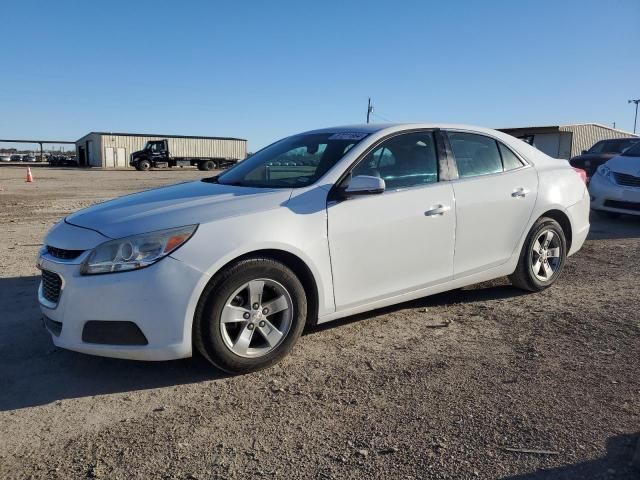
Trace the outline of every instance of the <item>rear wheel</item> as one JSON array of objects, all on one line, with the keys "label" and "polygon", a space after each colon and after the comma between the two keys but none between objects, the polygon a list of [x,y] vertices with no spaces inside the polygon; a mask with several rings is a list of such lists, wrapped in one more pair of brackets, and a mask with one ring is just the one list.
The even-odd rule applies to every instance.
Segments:
[{"label": "rear wheel", "polygon": [[202,170],[208,171],[213,170],[217,168],[216,162],[212,160],[206,160],[208,161],[201,162],[200,165],[202,165]]},{"label": "rear wheel", "polygon": [[542,217],[534,224],[523,246],[517,268],[513,274],[509,277],[513,285],[519,288],[530,291],[539,291],[547,288],[557,281],[560,275],[566,259],[567,251],[566,237],[562,228],[558,222],[548,217]]},{"label": "rear wheel", "polygon": [[217,367],[229,373],[243,373],[267,367],[277,362],[288,354],[301,334],[306,320],[307,301],[304,289],[298,278],[286,265],[268,258],[249,258],[234,265],[218,276],[205,290],[196,314],[194,328],[194,344],[201,354]]}]

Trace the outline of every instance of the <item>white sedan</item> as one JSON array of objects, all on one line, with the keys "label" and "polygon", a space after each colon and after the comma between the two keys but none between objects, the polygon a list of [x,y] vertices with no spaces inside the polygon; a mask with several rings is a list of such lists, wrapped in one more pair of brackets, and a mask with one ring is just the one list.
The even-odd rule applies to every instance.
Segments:
[{"label": "white sedan", "polygon": [[306,324],[315,324],[508,275],[515,287],[539,292],[557,281],[567,257],[580,249],[589,231],[589,196],[583,181],[569,163],[551,158],[518,139],[493,130],[459,125],[408,124],[351,126],[310,131],[277,141],[217,177],[150,190],[99,204],[70,215],[50,229],[38,261],[43,276],[38,294],[44,322],[57,346],[91,354],[141,360],[163,360],[187,357],[196,349],[218,368],[235,373],[251,371],[275,363],[291,350]]},{"label": "white sedan", "polygon": [[604,215],[611,217],[616,217],[622,214],[640,215],[640,142],[626,150],[621,154],[612,158],[598,168],[589,185],[592,201],[592,209]]}]

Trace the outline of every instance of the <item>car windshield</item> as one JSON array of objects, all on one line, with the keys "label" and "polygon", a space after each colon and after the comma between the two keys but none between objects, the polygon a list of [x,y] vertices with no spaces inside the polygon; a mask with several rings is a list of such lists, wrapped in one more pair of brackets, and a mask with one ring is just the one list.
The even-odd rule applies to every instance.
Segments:
[{"label": "car windshield", "polygon": [[340,132],[338,133],[322,133],[298,135],[286,138],[264,148],[219,176],[216,181],[221,184],[265,188],[295,188],[302,187],[312,184],[322,176],[340,160],[350,149],[369,134],[359,132]]},{"label": "car windshield", "polygon": [[589,149],[588,153],[619,153],[634,143],[635,139],[619,139],[617,140],[608,140],[602,141],[597,143]]},{"label": "car windshield", "polygon": [[636,157],[640,157],[640,141],[638,141],[633,144],[633,146],[625,150],[622,154],[623,156]]}]

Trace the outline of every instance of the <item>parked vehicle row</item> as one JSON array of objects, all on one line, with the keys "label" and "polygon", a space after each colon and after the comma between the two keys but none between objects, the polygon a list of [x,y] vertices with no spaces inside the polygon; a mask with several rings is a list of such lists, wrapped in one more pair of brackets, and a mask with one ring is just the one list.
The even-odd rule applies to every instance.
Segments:
[{"label": "parked vehicle row", "polygon": [[39,161],[39,157],[37,158],[31,154],[0,154],[0,161],[3,162],[32,162]]},{"label": "parked vehicle row", "polygon": [[315,324],[508,275],[514,285],[528,291],[544,290],[556,282],[568,257],[581,249],[589,229],[589,197],[584,181],[568,163],[553,159],[528,144],[499,131],[459,125],[412,124],[408,125],[365,125],[309,131],[277,141],[217,176],[141,192],[96,205],[67,216],[48,232],[37,263],[43,275],[38,294],[45,324],[57,346],[90,354],[142,360],[163,360],[188,357],[196,350],[224,371],[238,373],[263,368],[280,360],[292,349],[306,324]]},{"label": "parked vehicle row", "polygon": [[60,154],[58,155],[50,155],[48,158],[49,164],[52,166],[78,166],[77,156],[73,155],[66,155]]}]

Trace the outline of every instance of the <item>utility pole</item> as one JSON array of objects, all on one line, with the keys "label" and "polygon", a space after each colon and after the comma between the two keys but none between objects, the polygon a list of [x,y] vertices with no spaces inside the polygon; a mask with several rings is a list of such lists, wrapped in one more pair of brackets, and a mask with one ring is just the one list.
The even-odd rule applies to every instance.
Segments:
[{"label": "utility pole", "polygon": [[638,114],[638,104],[640,103],[640,99],[630,99],[632,100],[628,100],[628,104],[635,103],[635,110],[634,127],[633,132],[635,135],[636,131],[637,122]]},{"label": "utility pole", "polygon": [[[368,101],[367,114],[366,119],[366,123],[369,124],[370,122],[370,115],[373,111],[373,106],[371,102],[371,98],[369,96]],[[637,105],[636,106],[637,108]]]}]

